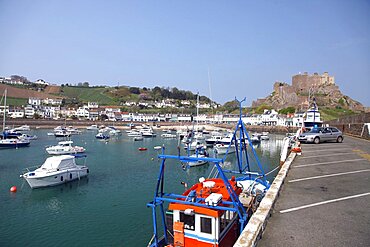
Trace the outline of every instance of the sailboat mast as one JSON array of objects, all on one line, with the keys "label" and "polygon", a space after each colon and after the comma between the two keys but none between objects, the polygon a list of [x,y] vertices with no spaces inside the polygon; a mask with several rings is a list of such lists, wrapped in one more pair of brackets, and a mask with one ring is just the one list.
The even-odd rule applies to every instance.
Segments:
[{"label": "sailboat mast", "polygon": [[196,124],[197,126],[196,131],[198,131],[198,125],[199,111],[199,93],[198,91],[197,98],[197,107],[196,105],[197,112],[196,110],[197,116]]},{"label": "sailboat mast", "polygon": [[208,82],[209,86],[210,100],[211,100],[210,104],[212,111],[212,115],[213,113],[213,111],[212,102],[213,104],[212,99],[211,84],[210,70],[208,66]]},{"label": "sailboat mast", "polygon": [[5,89],[4,94],[4,103],[3,118],[3,124],[2,128],[3,127],[2,129],[4,133],[5,130],[5,125],[6,109],[6,105],[7,93],[7,89]]}]

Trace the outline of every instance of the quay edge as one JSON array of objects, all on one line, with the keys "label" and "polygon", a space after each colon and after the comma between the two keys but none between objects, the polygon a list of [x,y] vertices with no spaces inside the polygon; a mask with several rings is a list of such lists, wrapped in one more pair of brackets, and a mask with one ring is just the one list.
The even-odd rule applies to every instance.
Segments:
[{"label": "quay edge", "polygon": [[295,152],[291,152],[286,161],[285,161],[271,185],[271,186],[263,199],[255,213],[253,214],[248,223],[239,237],[237,241],[234,245],[234,247],[251,247],[255,246],[262,235],[272,211],[275,203],[279,195],[279,193],[286,177],[289,169],[297,154]]}]

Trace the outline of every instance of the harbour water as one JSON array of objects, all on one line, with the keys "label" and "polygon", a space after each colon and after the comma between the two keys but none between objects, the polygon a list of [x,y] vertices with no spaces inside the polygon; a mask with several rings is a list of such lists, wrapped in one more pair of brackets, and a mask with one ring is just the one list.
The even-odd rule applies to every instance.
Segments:
[{"label": "harbour water", "polygon": [[[93,131],[85,131],[80,135],[72,136],[75,145],[84,146],[87,150],[87,158],[86,163],[89,167],[90,172],[89,177],[59,186],[32,190],[24,180],[19,177],[23,168],[32,166],[41,165],[48,156],[45,151],[45,146],[56,144],[59,140],[52,136],[47,136],[48,130],[35,130],[31,133],[38,135],[38,140],[33,141],[29,147],[16,149],[0,149],[0,246],[146,246],[152,235],[151,209],[147,208],[146,204],[152,200],[159,168],[159,163],[154,146],[165,145],[167,154],[176,154],[178,143],[177,139],[148,138],[141,141],[135,142],[125,134],[106,142],[95,139]],[[166,172],[167,182],[166,187],[177,193],[181,193],[184,189],[180,182],[194,183],[202,176],[207,177],[211,169],[211,165],[205,165],[184,170],[181,163],[168,160]],[[270,135],[270,141],[263,141],[256,149],[266,172],[270,171],[279,164],[279,157],[283,136],[275,135]],[[9,192],[9,187],[16,185],[19,191],[15,193]],[[231,166],[236,161],[231,158],[225,162],[225,166]],[[272,173],[267,177],[271,182],[277,173]],[[138,147],[147,147],[148,151],[139,151]]]}]

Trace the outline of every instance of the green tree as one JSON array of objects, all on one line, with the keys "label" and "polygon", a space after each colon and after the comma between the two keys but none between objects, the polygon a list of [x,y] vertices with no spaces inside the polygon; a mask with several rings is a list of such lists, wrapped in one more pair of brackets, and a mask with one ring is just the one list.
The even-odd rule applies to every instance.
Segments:
[{"label": "green tree", "polygon": [[288,108],[284,108],[280,110],[279,109],[279,114],[285,114],[285,115],[290,113],[294,113],[296,109],[293,107],[286,107]]}]

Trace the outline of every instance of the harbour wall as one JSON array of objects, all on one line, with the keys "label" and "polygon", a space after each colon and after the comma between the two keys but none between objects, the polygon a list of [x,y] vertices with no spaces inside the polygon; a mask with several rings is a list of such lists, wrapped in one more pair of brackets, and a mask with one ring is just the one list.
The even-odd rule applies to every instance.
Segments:
[{"label": "harbour wall", "polygon": [[293,161],[297,154],[295,152],[291,152],[287,159],[282,166],[279,171],[279,172],[275,178],[265,196],[261,202],[258,208],[254,213],[233,247],[252,247],[256,246],[259,240],[260,240],[268,222],[268,220],[271,216],[274,206],[278,198],[281,189],[288,172]]},{"label": "harbour wall", "polygon": [[369,132],[370,130],[370,113],[364,113],[356,115],[350,116],[349,116],[329,121],[324,122],[325,124],[329,124],[330,126],[334,126],[341,130],[344,133],[352,136],[359,137],[361,138],[370,140],[370,136]]}]

